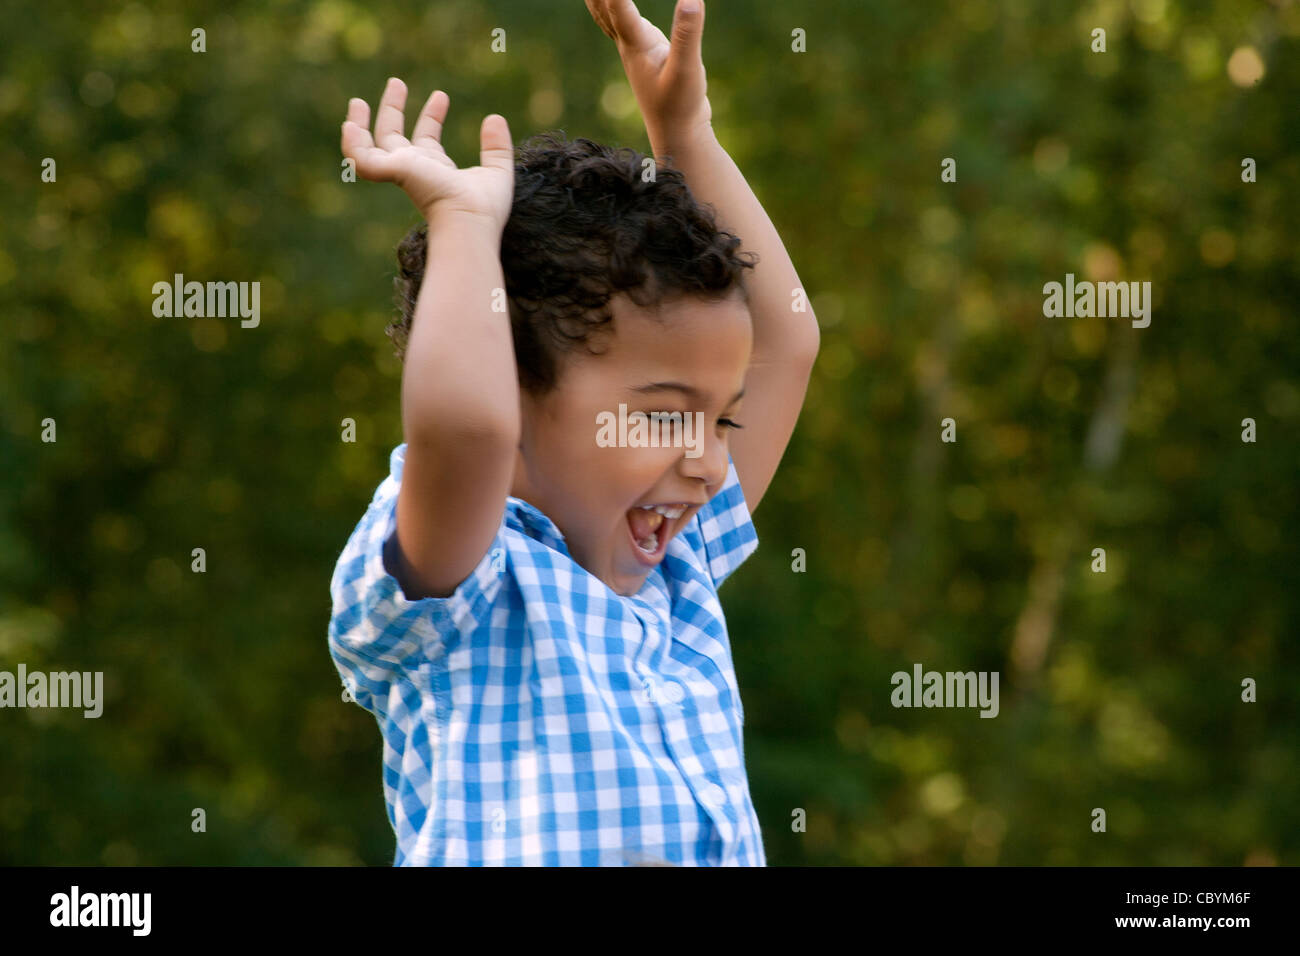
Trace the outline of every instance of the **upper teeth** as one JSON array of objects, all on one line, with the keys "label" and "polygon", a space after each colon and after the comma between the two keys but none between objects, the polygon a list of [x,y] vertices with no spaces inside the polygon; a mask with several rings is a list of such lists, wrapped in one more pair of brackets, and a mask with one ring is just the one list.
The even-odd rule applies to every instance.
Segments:
[{"label": "upper teeth", "polygon": [[642,510],[647,510],[655,512],[671,520],[679,518],[687,508],[681,506],[653,505],[650,506],[641,506]]}]

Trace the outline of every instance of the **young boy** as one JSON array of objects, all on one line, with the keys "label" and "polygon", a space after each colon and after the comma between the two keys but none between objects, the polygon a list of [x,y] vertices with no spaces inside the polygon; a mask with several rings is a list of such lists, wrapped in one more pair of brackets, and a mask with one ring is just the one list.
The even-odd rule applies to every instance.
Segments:
[{"label": "young boy", "polygon": [[[683,865],[765,865],[765,855],[745,775],[742,707],[717,587],[758,546],[751,516],[772,478],[797,419],[820,339],[814,315],[794,308],[801,284],[775,230],[712,130],[701,54],[702,4],[679,0],[671,43],[626,0],[586,0],[597,23],[616,41],[659,164],[581,139],[544,138],[515,156],[505,118],[493,113],[481,123],[481,166],[458,170],[438,143],[449,99],[435,90],[404,139],[405,85],[389,80],[371,138],[367,104],[351,99],[341,145],[365,179],[399,183],[427,220],[401,246],[404,319],[389,330],[403,352],[403,442],[339,560],[332,582],[331,655],[357,702],[377,716],[384,738],[383,787],[397,842],[395,865],[617,865],[650,860]],[[681,426],[675,440],[647,447],[601,440],[601,421],[657,412]]]}]

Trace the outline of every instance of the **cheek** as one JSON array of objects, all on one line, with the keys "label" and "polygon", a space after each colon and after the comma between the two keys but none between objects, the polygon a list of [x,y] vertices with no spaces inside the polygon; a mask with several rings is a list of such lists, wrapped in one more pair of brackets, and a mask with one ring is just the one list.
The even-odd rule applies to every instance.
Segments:
[{"label": "cheek", "polygon": [[593,415],[588,423],[587,415],[566,409],[561,413],[541,417],[536,421],[537,450],[558,467],[563,467],[565,462],[590,462],[596,446],[597,427]]},{"label": "cheek", "polygon": [[638,500],[650,493],[658,486],[662,485],[665,477],[672,469],[681,452],[674,449],[656,449],[628,448],[618,450],[620,454],[616,481],[626,494]]}]

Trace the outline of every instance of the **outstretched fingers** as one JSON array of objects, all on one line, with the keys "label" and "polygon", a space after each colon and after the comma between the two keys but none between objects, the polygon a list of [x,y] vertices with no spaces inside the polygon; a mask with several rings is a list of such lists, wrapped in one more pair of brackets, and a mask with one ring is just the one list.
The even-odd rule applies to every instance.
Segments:
[{"label": "outstretched fingers", "polygon": [[632,0],[603,0],[605,9],[606,20],[619,38],[625,42],[635,42],[640,34],[642,17]]},{"label": "outstretched fingers", "polygon": [[388,80],[378,108],[374,132],[374,141],[376,145],[390,151],[410,144],[404,135],[404,109],[407,93],[407,89],[403,81],[394,77]]},{"label": "outstretched fingers", "polygon": [[370,131],[370,112],[368,104],[360,98],[352,98],[348,105],[347,117],[342,126],[341,137],[341,147],[344,156],[353,160],[359,173],[363,178],[374,181],[392,181],[394,171],[386,151],[376,146]]},{"label": "outstretched fingers", "polygon": [[370,145],[373,145],[373,140],[370,135],[370,109],[366,101],[358,97],[353,97],[348,102],[346,121],[354,123],[359,126],[364,133]]},{"label": "outstretched fingers", "polygon": [[512,140],[507,121],[501,114],[489,114],[482,122],[480,132],[480,165],[486,168],[493,168],[509,172],[513,180],[514,158]]},{"label": "outstretched fingers", "polygon": [[435,90],[427,100],[418,117],[412,135],[412,143],[417,146],[427,147],[436,144],[441,145],[440,140],[449,106],[449,96],[441,90]]},{"label": "outstretched fingers", "polygon": [[680,0],[677,5],[671,30],[670,51],[664,68],[671,77],[676,77],[686,74],[702,62],[702,38],[704,22],[704,9],[702,0],[696,0],[694,10],[686,13]]},{"label": "outstretched fingers", "polygon": [[607,6],[607,0],[585,0],[589,12],[597,24],[610,39],[618,39],[609,17]]}]

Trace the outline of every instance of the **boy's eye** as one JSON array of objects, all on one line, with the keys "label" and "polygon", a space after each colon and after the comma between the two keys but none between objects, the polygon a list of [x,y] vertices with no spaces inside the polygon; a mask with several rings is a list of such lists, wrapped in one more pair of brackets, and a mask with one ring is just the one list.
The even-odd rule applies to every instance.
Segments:
[{"label": "boy's eye", "polygon": [[640,413],[653,420],[657,418],[660,422],[667,423],[679,421],[684,421],[692,412],[688,412],[661,410],[645,412]]},{"label": "boy's eye", "polygon": [[[675,420],[677,418],[684,418],[692,412],[665,411],[661,410],[652,412],[643,412],[639,413],[648,417],[655,416],[661,416],[661,421]],[[730,418],[718,418],[718,425],[731,429],[740,429],[745,427]]]}]

